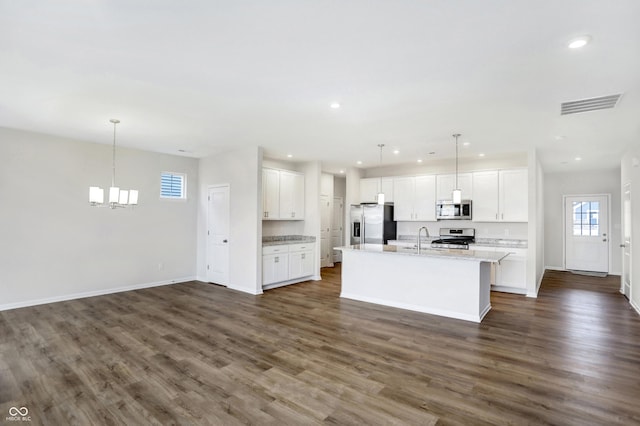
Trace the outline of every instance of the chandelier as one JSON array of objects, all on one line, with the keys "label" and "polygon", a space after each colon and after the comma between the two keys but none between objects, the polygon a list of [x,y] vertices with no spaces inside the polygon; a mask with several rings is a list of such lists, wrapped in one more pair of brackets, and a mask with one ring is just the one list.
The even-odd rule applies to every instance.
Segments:
[{"label": "chandelier", "polygon": [[[123,190],[116,186],[115,178],[116,138],[116,125],[121,122],[116,119],[111,119],[110,122],[113,123],[112,179],[111,185],[109,189],[109,198],[107,206],[113,209],[123,207],[138,205],[138,191],[133,189],[129,190]],[[89,189],[89,202],[91,206],[105,206],[104,199],[104,189],[96,186],[91,186]]]}]

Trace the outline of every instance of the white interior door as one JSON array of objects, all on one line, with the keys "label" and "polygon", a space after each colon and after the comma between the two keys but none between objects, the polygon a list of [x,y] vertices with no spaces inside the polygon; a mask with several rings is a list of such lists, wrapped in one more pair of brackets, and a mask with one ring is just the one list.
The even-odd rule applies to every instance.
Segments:
[{"label": "white interior door", "polygon": [[207,279],[210,282],[227,286],[229,279],[229,186],[227,185],[209,187],[208,201],[207,262]]},{"label": "white interior door", "polygon": [[[343,245],[342,241],[343,235],[343,231],[344,211],[343,198],[339,197],[334,197],[333,208],[333,218],[331,226],[332,227],[331,236],[331,248],[335,247],[339,247]],[[333,256],[333,262],[341,262],[341,251],[337,250],[332,250]]]},{"label": "white interior door", "polygon": [[631,229],[632,225],[631,208],[631,188],[629,183],[624,185],[623,194],[623,242],[622,246],[623,252],[623,263],[622,286],[622,293],[631,301],[631,250],[632,246],[631,239]]},{"label": "white interior door", "polygon": [[331,203],[328,195],[320,195],[321,219],[321,251],[320,255],[321,267],[333,266],[331,255],[331,217],[332,219]]},{"label": "white interior door", "polygon": [[582,196],[565,196],[565,267],[569,270],[587,271],[607,273],[609,266],[609,247],[610,243],[608,217],[608,195],[586,195]]}]

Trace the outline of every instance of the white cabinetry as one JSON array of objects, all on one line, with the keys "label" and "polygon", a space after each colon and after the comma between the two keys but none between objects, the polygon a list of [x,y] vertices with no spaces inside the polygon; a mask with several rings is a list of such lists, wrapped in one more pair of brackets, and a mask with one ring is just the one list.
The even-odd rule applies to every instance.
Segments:
[{"label": "white cabinetry", "polygon": [[377,195],[381,189],[385,196],[385,202],[394,202],[394,191],[393,178],[382,178],[366,178],[360,179],[360,203],[369,202],[377,202]]},{"label": "white cabinetry", "polygon": [[263,168],[263,182],[262,186],[263,194],[263,220],[304,220],[304,175],[299,173],[289,171]]},{"label": "white cabinetry", "polygon": [[496,252],[509,253],[509,255],[498,263],[493,263],[491,270],[491,280],[492,290],[512,293],[523,294],[527,294],[526,283],[526,264],[527,248],[517,248],[486,246],[471,245],[470,249],[474,250]]},{"label": "white cabinetry", "polygon": [[435,204],[436,204],[435,187],[436,177],[432,175],[430,176],[404,177],[395,178],[393,181],[394,191],[394,220],[399,221],[435,221],[436,217]]},{"label": "white cabinetry", "polygon": [[499,173],[499,191],[500,197],[499,204],[501,207],[501,220],[508,222],[528,222],[528,173],[526,169],[517,169],[515,170],[501,170]]},{"label": "white cabinetry", "polygon": [[527,249],[521,248],[510,248],[505,250],[511,254],[502,260],[496,269],[496,280],[495,284],[498,290],[503,289],[501,290],[522,293],[526,293],[526,263]]},{"label": "white cabinetry", "polygon": [[280,208],[279,206],[280,219],[286,219],[297,220],[304,218],[304,175],[287,171],[280,171]]},{"label": "white cabinetry", "polygon": [[294,279],[313,275],[314,269],[313,247],[311,243],[307,244],[297,244],[289,246],[289,270],[288,279]]},{"label": "white cabinetry", "polygon": [[452,191],[459,188],[462,192],[462,199],[471,199],[473,186],[471,173],[458,173],[458,188],[455,188],[456,184],[456,178],[455,174],[451,174],[437,175],[436,183],[437,187],[436,196],[438,200],[452,200]]},{"label": "white cabinetry", "polygon": [[280,175],[279,171],[271,169],[263,169],[262,174],[263,211],[263,219],[279,219],[279,209],[280,203],[279,199],[280,189]]},{"label": "white cabinetry", "polygon": [[286,280],[288,279],[289,269],[289,247],[286,245],[280,245],[276,246],[263,247],[263,266],[262,270],[263,280],[263,286]]},{"label": "white cabinetry", "polygon": [[262,284],[263,288],[273,288],[294,283],[303,281],[314,275],[315,261],[315,242],[308,243],[286,244],[263,247],[262,254]]},{"label": "white cabinetry", "polygon": [[473,184],[472,213],[473,221],[480,222],[526,222],[528,218],[528,182],[526,169],[516,169],[512,170],[473,172]]}]

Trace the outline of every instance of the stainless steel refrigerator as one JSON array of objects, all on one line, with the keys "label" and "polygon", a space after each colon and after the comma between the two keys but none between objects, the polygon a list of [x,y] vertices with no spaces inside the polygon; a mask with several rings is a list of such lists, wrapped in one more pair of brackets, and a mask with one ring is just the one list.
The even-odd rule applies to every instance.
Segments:
[{"label": "stainless steel refrigerator", "polygon": [[351,205],[350,213],[351,229],[351,235],[350,244],[385,244],[390,240],[396,239],[396,234],[397,228],[396,223],[393,219],[393,203],[388,203],[381,205],[374,203],[363,203],[358,205]]}]

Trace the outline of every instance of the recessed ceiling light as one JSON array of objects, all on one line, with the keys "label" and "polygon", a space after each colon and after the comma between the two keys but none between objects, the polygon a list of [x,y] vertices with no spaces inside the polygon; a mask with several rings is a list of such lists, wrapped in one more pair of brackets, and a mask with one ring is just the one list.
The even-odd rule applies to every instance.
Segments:
[{"label": "recessed ceiling light", "polygon": [[393,151],[393,154],[397,154],[396,155],[400,153],[400,151],[396,149],[396,150]]},{"label": "recessed ceiling light", "polygon": [[363,164],[362,163],[362,161],[358,160],[357,163],[359,165]]},{"label": "recessed ceiling light", "polygon": [[466,147],[470,145],[470,142],[464,142],[463,145],[464,146]]},{"label": "recessed ceiling light", "polygon": [[556,135],[554,138],[555,140],[560,141],[565,139],[565,136],[561,135]]},{"label": "recessed ceiling light", "polygon": [[294,156],[291,154],[287,154],[287,158],[291,158]]},{"label": "recessed ceiling light", "polygon": [[583,159],[580,157],[575,157],[575,161],[580,161]]},{"label": "recessed ceiling light", "polygon": [[424,161],[422,159],[418,159],[417,161],[418,163],[422,163]]},{"label": "recessed ceiling light", "polygon": [[480,156],[478,157],[485,157],[485,155],[486,154],[482,153],[477,154]]},{"label": "recessed ceiling light", "polygon": [[333,109],[339,109],[341,106],[341,104],[337,102],[334,102],[330,104],[330,107]]},{"label": "recessed ceiling light", "polygon": [[344,170],[340,170],[339,172],[340,174],[344,174],[346,172]]},{"label": "recessed ceiling light", "polygon": [[583,36],[572,39],[567,46],[571,49],[578,49],[585,46],[591,41],[591,37],[587,35],[588,36]]}]

